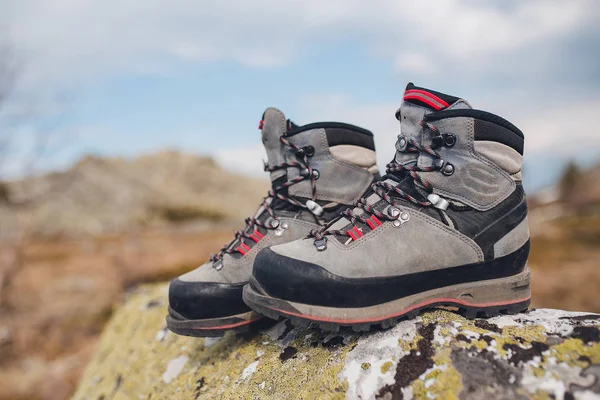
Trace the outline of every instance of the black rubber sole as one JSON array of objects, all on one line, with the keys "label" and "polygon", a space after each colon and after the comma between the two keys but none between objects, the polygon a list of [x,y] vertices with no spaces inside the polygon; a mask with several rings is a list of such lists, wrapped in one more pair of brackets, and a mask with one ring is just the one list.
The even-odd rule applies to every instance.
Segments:
[{"label": "black rubber sole", "polygon": [[[257,312],[275,320],[286,318],[295,326],[306,327],[312,324],[329,331],[338,331],[346,326],[357,332],[389,328],[404,320],[417,317],[422,311],[437,308],[444,308],[470,319],[479,318],[488,318],[506,314],[516,314],[527,310],[530,304],[529,270],[516,276],[497,280],[492,280],[448,287],[418,295],[405,306],[399,306],[390,314],[376,308],[384,307],[389,310],[394,308],[393,302],[378,306],[352,309],[315,306],[290,302],[260,293],[248,285],[244,288],[243,297],[247,305]],[[360,315],[353,320],[351,317],[339,317],[346,315]],[[394,300],[400,304],[408,298],[402,298]]]},{"label": "black rubber sole", "polygon": [[[312,324],[323,330],[337,332],[344,327],[348,327],[357,332],[365,332],[390,328],[405,320],[413,319],[420,315],[423,311],[430,310],[442,306],[451,306],[451,304],[444,303],[440,303],[416,309],[400,316],[383,320],[377,323],[341,324],[317,321],[292,315],[265,307],[259,305],[253,306],[257,311],[267,317],[277,321],[283,319],[289,319],[292,325],[299,327],[307,327]],[[456,310],[449,310],[469,319],[482,318],[489,318],[501,315],[511,315],[520,313],[528,310],[531,301],[529,300],[517,304],[501,307],[484,308],[464,307],[460,307]]]},{"label": "black rubber sole", "polygon": [[261,315],[251,311],[241,314],[218,318],[194,320],[184,319],[169,307],[169,314],[166,318],[167,328],[174,333],[185,336],[196,337],[221,337],[227,332],[232,331],[239,334],[253,331],[258,329],[269,323]]}]

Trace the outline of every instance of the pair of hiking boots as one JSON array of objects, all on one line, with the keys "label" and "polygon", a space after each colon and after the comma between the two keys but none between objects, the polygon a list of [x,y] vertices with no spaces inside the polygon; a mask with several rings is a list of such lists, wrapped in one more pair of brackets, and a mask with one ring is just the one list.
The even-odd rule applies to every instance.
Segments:
[{"label": "pair of hiking boots", "polygon": [[383,177],[378,174],[373,133],[352,125],[340,123],[315,123],[298,127],[275,108],[266,109],[259,127],[268,157],[265,169],[271,173],[272,189],[254,216],[246,220],[246,228],[235,233],[235,239],[200,267],[170,282],[168,328],[176,333],[192,336],[219,336],[228,330],[244,332],[263,317],[290,319],[296,325],[315,323],[324,329],[337,330],[344,325],[358,331],[395,325],[401,318],[416,316],[422,309],[439,306],[451,307],[469,318],[524,311],[530,304],[530,273],[526,267],[529,245],[526,198],[521,181],[524,136],[519,129],[499,116],[472,108],[466,100],[408,84],[401,107],[395,115],[401,124],[394,157]]}]

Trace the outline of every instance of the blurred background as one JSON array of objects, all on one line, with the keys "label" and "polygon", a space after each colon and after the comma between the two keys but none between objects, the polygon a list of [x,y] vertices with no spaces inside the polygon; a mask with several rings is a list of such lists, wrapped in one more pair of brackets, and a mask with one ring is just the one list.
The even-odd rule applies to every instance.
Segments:
[{"label": "blurred background", "polygon": [[69,397],[108,318],[127,292],[140,283],[165,281],[195,267],[230,239],[244,217],[252,213],[268,189],[267,175],[262,172],[263,151],[257,125],[266,106],[277,106],[299,125],[320,120],[338,120],[360,125],[375,132],[380,170],[392,157],[399,126],[394,117],[407,82],[465,98],[475,107],[499,114],[523,129],[526,137],[524,179],[530,202],[534,306],[600,313],[600,136],[596,122],[600,108],[600,2],[592,0],[547,1],[527,0],[360,1],[356,0],[254,1],[0,0],[0,399],[61,399]]}]

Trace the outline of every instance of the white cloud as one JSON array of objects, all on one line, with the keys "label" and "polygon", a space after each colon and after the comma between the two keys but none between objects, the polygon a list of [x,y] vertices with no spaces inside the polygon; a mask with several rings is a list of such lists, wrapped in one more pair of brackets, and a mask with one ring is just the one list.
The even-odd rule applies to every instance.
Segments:
[{"label": "white cloud", "polygon": [[592,149],[600,149],[600,137],[594,127],[590,125],[590,116],[597,115],[600,108],[600,100],[595,101],[576,103],[547,109],[531,114],[523,119],[520,127],[526,136],[526,151],[531,154],[546,152],[553,155],[566,156],[588,151]]},{"label": "white cloud", "polygon": [[564,36],[598,16],[599,3],[592,0],[549,1],[535,0],[513,2],[510,7],[501,3],[452,0],[407,1],[385,0],[362,1],[358,0],[302,1],[261,0],[257,1],[235,0],[224,2],[181,0],[174,2],[147,0],[142,3],[135,0],[5,0],[0,25],[9,25],[10,37],[16,48],[31,60],[29,80],[35,84],[43,82],[69,82],[105,74],[144,71],[163,71],[175,61],[200,62],[226,60],[257,68],[287,65],[302,56],[308,48],[318,43],[358,39],[376,53],[390,58],[401,71],[428,71],[433,63],[444,66],[445,62],[458,62],[475,69],[480,65],[488,65],[501,55]]},{"label": "white cloud", "polygon": [[403,52],[396,57],[394,64],[395,68],[399,71],[402,71],[419,74],[426,74],[428,75],[438,71],[436,61],[429,58],[424,54],[416,52]]},{"label": "white cloud", "polygon": [[[476,75],[495,83],[498,73],[518,75],[523,81],[530,74],[563,61],[538,59],[534,50],[554,45],[585,27],[599,26],[600,2],[592,0],[539,0],[517,1],[428,0],[416,1],[381,0],[305,0],[301,1],[261,0],[202,1],[126,0],[0,0],[0,36],[10,40],[27,66],[26,84],[37,93],[41,87],[50,86],[60,88],[124,73],[171,74],[182,63],[229,61],[253,68],[276,68],[298,62],[307,52],[321,44],[354,41],[363,45],[376,56],[389,60],[390,68],[417,79],[424,77],[454,84],[457,70],[464,70],[469,80]],[[526,132],[528,152],[565,149],[576,140],[597,143],[592,131],[584,125],[600,104],[596,101],[569,106],[527,105],[533,94],[511,98],[505,93],[492,93],[478,104],[512,120]],[[301,100],[298,123],[335,119],[361,125],[375,132],[381,168],[391,157],[392,147],[399,128],[393,114],[400,102],[363,104],[344,94],[320,94]],[[261,173],[264,150],[257,146],[246,149],[225,149],[217,152],[216,159],[230,168]],[[487,91],[471,85],[464,92],[488,95]],[[528,68],[514,68],[515,57],[524,57],[520,64]],[[592,55],[598,48],[587,51]],[[544,82],[550,86],[558,82]]]},{"label": "white cloud", "polygon": [[567,2],[532,0],[528,1],[519,1],[514,8],[508,11],[503,11],[489,7],[489,3],[480,2],[467,5],[459,1],[447,1],[437,2],[435,7],[431,7],[431,3],[423,2],[411,2],[403,7],[402,12],[413,28],[418,28],[415,33],[417,37],[422,37],[424,41],[449,57],[463,59],[471,59],[474,55],[483,56],[524,47],[535,42],[570,31],[574,26],[586,19],[588,8],[594,4],[589,1],[573,1]]},{"label": "white cloud", "polygon": [[214,159],[223,167],[231,171],[238,172],[254,176],[265,176],[264,165],[263,160],[266,160],[266,153],[262,145],[257,145],[253,146],[248,146],[240,148],[224,148],[213,153]]}]

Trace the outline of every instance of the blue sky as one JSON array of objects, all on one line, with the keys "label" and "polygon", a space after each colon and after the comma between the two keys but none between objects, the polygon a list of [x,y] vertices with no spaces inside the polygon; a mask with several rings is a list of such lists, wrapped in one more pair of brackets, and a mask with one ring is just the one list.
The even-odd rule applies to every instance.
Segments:
[{"label": "blue sky", "polygon": [[407,82],[466,98],[473,106],[499,114],[519,126],[526,134],[526,184],[534,190],[551,182],[567,160],[575,158],[587,165],[600,157],[600,136],[593,125],[600,101],[600,1],[509,0],[501,1],[447,0],[412,1],[380,0],[283,1],[277,0],[242,1],[158,0],[0,0],[0,46],[9,47],[20,67],[18,84],[8,110],[36,109],[37,118],[16,128],[14,124],[0,123],[5,132],[18,132],[9,161],[4,162],[4,175],[20,174],[33,136],[48,131],[61,138],[39,167],[65,166],[87,153],[129,156],[169,147],[213,156],[227,168],[260,175],[263,155],[256,126],[265,107],[274,105],[299,124],[322,120],[340,120],[360,125],[375,132],[380,168],[392,157],[394,140],[399,128],[394,116]]}]

